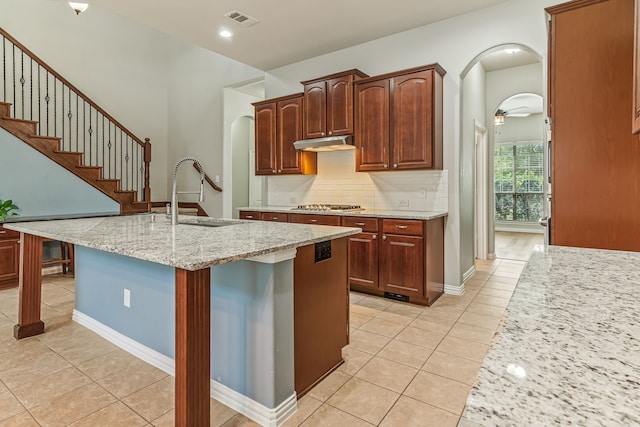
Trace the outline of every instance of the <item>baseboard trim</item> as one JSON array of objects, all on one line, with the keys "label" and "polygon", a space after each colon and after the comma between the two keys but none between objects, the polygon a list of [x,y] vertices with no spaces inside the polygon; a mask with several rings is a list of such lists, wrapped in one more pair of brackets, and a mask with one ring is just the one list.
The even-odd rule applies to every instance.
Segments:
[{"label": "baseboard trim", "polygon": [[488,253],[487,255],[487,259],[490,260],[495,260],[496,258],[496,254],[494,253]]},{"label": "baseboard trim", "polygon": [[445,284],[444,289],[444,293],[449,295],[453,295],[460,296],[464,295],[465,289],[464,284],[460,284],[459,286]]},{"label": "baseboard trim", "polygon": [[211,397],[249,418],[262,426],[277,427],[297,411],[297,400],[295,392],[276,408],[272,409],[268,408],[257,402],[216,381],[211,380],[211,386],[210,391]]},{"label": "baseboard trim", "polygon": [[463,275],[463,283],[465,283],[469,278],[475,274],[476,270],[475,265],[472,265]]},{"label": "baseboard trim", "polygon": [[[297,400],[295,392],[276,408],[271,409],[239,393],[216,381],[210,380],[210,396],[263,426],[277,427],[297,411]],[[156,351],[114,330],[80,311],[74,309],[72,318],[75,322],[94,332],[107,340],[133,355],[170,375],[175,376],[175,360]]]}]

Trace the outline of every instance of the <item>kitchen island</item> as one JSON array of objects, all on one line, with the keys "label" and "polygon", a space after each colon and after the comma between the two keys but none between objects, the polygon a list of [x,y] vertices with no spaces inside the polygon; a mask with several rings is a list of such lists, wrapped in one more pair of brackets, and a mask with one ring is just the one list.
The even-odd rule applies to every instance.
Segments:
[{"label": "kitchen island", "polygon": [[577,425],[621,426],[640,425],[640,324],[638,320],[638,292],[640,288],[640,253],[537,245],[523,272],[505,314],[504,323],[482,365],[477,384],[470,393],[460,426],[520,426]]},{"label": "kitchen island", "polygon": [[[85,324],[95,321],[101,328],[111,330],[135,343],[150,339],[142,345],[161,357],[175,359],[176,393],[176,426],[203,426],[209,424],[209,395],[213,378],[227,383],[235,398],[249,395],[255,412],[264,409],[275,418],[262,421],[266,425],[277,425],[297,407],[293,384],[293,262],[297,248],[325,242],[322,247],[326,253],[327,241],[335,242],[361,231],[357,228],[332,227],[194,218],[182,219],[182,223],[174,226],[162,215],[139,215],[123,217],[92,218],[7,224],[7,228],[21,232],[22,247],[19,320],[13,333],[17,339],[44,333],[44,323],[40,320],[41,250],[43,237],[76,244],[76,308],[73,319]],[[212,368],[212,359],[218,355],[218,363]]]}]

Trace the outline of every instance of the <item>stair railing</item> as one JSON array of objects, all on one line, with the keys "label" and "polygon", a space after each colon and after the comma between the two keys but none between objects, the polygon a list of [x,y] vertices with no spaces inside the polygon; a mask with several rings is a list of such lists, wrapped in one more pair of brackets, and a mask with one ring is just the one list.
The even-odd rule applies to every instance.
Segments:
[{"label": "stair railing", "polygon": [[151,145],[148,138],[143,140],[136,136],[48,65],[0,27],[0,53],[2,57],[1,71],[3,79],[0,95],[2,101],[12,104],[11,117],[38,122],[38,135],[57,137],[61,138],[61,151],[82,152],[84,166],[101,166],[104,179],[120,179],[120,190],[136,190],[139,201],[151,201],[149,178],[151,155]]}]

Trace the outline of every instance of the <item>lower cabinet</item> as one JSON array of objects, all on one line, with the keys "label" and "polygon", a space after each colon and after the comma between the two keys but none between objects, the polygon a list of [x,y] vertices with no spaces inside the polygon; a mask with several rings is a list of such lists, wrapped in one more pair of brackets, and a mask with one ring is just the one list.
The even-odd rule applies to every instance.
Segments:
[{"label": "lower cabinet", "polygon": [[351,290],[397,299],[423,305],[430,305],[444,293],[444,217],[428,220],[398,219],[367,217],[308,214],[240,211],[240,218],[324,225],[338,225],[361,228],[363,232],[348,237],[348,277]]},{"label": "lower cabinet", "polygon": [[0,225],[0,289],[11,287],[18,285],[19,273],[19,264],[20,252],[19,247],[20,241],[20,237],[19,233],[14,231],[5,229]]}]

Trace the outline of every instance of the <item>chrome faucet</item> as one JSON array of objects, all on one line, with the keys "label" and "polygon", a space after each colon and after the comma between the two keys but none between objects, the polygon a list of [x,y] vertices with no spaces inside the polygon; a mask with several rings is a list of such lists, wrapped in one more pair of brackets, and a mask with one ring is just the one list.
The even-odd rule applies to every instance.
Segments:
[{"label": "chrome faucet", "polygon": [[[178,221],[178,211],[177,194],[199,194],[199,202],[204,202],[204,185],[205,175],[203,166],[197,159],[190,157],[186,157],[179,160],[176,164],[174,169],[173,180],[171,206],[171,224],[176,225]],[[181,163],[186,161],[190,161],[198,166],[200,173],[200,178],[201,182],[199,191],[185,191],[177,192],[177,172]]]}]

